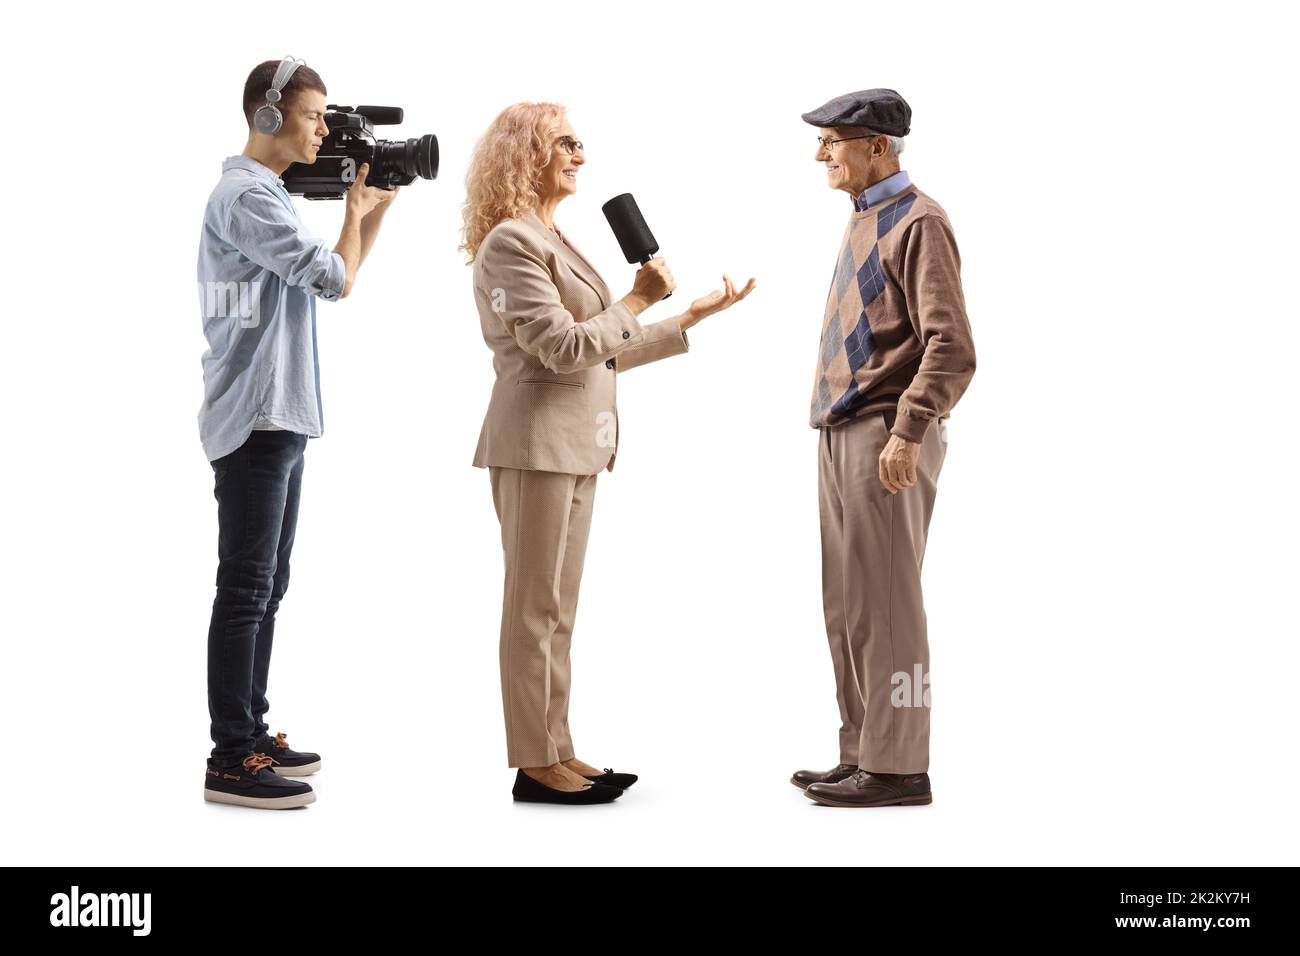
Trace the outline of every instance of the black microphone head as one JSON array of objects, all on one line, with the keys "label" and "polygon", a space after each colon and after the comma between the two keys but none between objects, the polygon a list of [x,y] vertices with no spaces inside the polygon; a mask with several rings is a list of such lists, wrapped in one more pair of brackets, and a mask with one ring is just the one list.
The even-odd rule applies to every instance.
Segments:
[{"label": "black microphone head", "polygon": [[602,209],[619,243],[628,263],[645,263],[660,249],[643,217],[631,193],[623,193],[603,204]]}]

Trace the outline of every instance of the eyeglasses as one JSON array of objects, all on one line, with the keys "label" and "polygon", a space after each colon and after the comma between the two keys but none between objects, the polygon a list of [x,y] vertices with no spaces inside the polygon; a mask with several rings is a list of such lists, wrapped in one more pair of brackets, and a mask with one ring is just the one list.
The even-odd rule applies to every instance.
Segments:
[{"label": "eyeglasses", "polygon": [[820,136],[816,137],[820,147],[825,149],[829,152],[833,152],[833,146],[842,142],[863,139],[872,139],[881,134],[869,134],[860,136],[848,137],[840,139],[828,139]]},{"label": "eyeglasses", "polygon": [[557,146],[571,156],[580,150],[585,152],[583,143],[568,136],[563,136],[557,142]]}]

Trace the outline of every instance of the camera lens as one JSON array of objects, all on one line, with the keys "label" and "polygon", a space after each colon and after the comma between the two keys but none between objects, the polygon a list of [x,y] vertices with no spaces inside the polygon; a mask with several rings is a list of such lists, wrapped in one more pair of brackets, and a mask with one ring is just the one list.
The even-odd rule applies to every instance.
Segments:
[{"label": "camera lens", "polygon": [[409,162],[408,169],[408,174],[415,174],[425,179],[433,179],[437,176],[439,161],[438,145],[436,136],[432,134],[427,134],[417,139],[411,139],[407,140]]}]

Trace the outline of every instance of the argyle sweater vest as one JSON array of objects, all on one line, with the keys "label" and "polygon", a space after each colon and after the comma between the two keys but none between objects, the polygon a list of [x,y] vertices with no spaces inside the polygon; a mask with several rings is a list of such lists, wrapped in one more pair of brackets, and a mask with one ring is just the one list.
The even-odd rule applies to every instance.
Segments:
[{"label": "argyle sweater vest", "polygon": [[898,195],[850,216],[827,300],[809,420],[813,428],[832,427],[881,409],[898,408],[892,434],[920,443],[932,421],[947,417],[971,380],[975,367],[975,353],[960,280],[960,258],[948,216],[935,201],[912,185]]}]

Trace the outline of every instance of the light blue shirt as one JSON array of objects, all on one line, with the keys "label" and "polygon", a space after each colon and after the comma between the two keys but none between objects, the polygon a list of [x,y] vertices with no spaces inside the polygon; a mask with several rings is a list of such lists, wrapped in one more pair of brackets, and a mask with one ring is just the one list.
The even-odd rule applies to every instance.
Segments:
[{"label": "light blue shirt", "polygon": [[207,459],[215,460],[239,448],[255,427],[275,427],[318,438],[323,432],[314,296],[333,301],[341,296],[345,280],[344,260],[323,241],[306,233],[282,180],[266,166],[246,156],[232,156],[223,162],[221,179],[212,192],[205,211],[198,256],[199,295],[204,334],[209,346],[202,356],[204,396],[198,415],[200,436]]},{"label": "light blue shirt", "polygon": [[860,212],[894,197],[911,186],[910,178],[905,170],[900,171],[870,186],[853,199],[854,210]]}]

